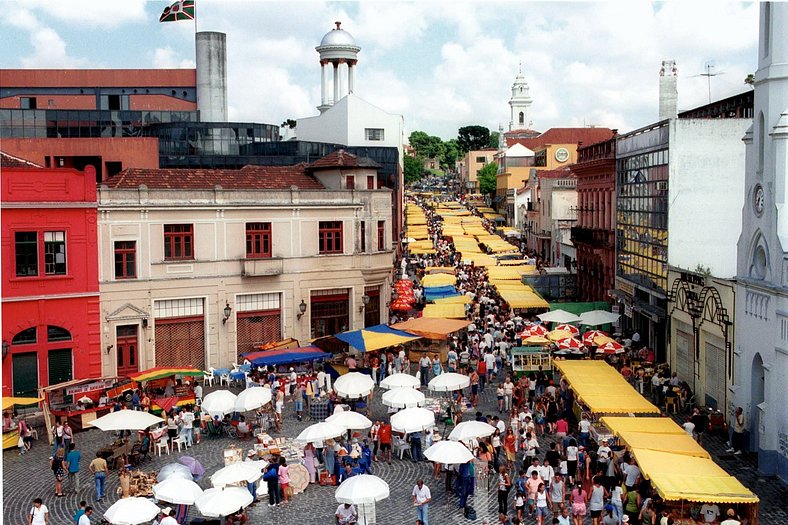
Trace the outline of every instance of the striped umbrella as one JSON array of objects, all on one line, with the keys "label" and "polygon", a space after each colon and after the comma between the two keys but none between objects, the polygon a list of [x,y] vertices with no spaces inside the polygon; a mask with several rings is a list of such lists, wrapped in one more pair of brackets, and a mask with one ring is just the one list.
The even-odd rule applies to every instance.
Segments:
[{"label": "striped umbrella", "polygon": [[558,341],[557,345],[559,349],[579,349],[583,347],[583,343],[579,340],[573,337],[569,337]]},{"label": "striped umbrella", "polygon": [[548,332],[547,328],[540,324],[536,324],[532,325],[526,326],[524,330],[520,333],[521,338],[526,338],[532,336],[536,336],[545,337]]},{"label": "striped umbrella", "polygon": [[568,331],[570,332],[574,335],[579,335],[579,330],[576,326],[569,324],[559,324],[553,329],[556,330]]},{"label": "striped umbrella", "polygon": [[614,341],[610,341],[598,347],[596,351],[599,355],[603,353],[608,355],[617,354],[623,353],[625,351],[624,346]]},{"label": "striped umbrella", "polygon": [[582,337],[583,342],[587,346],[596,346],[594,342],[597,337],[606,337],[609,335],[603,331],[599,330],[589,330],[584,333]]}]

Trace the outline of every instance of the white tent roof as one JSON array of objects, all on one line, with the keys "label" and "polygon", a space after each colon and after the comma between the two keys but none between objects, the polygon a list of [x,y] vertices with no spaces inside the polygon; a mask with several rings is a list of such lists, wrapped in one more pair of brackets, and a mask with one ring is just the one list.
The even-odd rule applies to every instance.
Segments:
[{"label": "white tent roof", "polygon": [[536,154],[533,151],[521,144],[515,143],[504,152],[504,156],[509,157],[532,157]]}]

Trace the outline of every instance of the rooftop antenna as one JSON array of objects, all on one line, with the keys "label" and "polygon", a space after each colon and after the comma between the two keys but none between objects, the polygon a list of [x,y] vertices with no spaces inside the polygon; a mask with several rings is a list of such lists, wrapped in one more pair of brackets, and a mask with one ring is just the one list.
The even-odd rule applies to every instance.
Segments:
[{"label": "rooftop antenna", "polygon": [[725,72],[715,72],[712,70],[716,67],[712,63],[708,62],[705,65],[705,72],[694,76],[695,77],[707,77],[708,95],[708,103],[711,104],[711,78],[720,75],[725,74]]}]

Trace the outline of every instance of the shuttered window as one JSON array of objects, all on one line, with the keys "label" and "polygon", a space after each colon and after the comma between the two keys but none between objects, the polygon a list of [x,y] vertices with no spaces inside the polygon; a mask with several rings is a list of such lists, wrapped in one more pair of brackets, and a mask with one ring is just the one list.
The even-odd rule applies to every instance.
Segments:
[{"label": "shuttered window", "polygon": [[205,334],[203,317],[195,318],[180,318],[156,319],[155,338],[156,366],[175,367],[192,367],[204,369],[205,365]]},{"label": "shuttered window", "polygon": [[49,385],[58,384],[72,379],[73,365],[71,349],[59,349],[57,350],[52,350],[48,352],[48,375]]},{"label": "shuttered window", "polygon": [[673,320],[676,327],[676,362],[673,366],[677,372],[680,380],[685,381],[690,385],[694,384],[693,378],[694,370],[694,338],[691,325],[677,320]]}]

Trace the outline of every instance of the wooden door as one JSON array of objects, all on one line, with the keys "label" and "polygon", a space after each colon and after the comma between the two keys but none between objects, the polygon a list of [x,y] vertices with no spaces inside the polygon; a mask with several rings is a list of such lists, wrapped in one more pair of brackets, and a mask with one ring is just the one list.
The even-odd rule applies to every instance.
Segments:
[{"label": "wooden door", "polygon": [[116,343],[117,345],[117,375],[121,377],[130,375],[139,371],[138,364],[138,344],[137,325],[130,325],[128,326],[118,326]]}]

